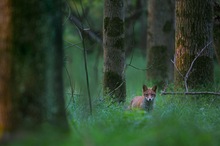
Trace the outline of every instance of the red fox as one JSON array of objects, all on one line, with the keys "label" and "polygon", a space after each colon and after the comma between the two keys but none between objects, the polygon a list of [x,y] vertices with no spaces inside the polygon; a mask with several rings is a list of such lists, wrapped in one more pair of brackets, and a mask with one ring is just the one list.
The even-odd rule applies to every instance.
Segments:
[{"label": "red fox", "polygon": [[149,111],[153,110],[154,102],[154,100],[156,96],[156,91],[157,87],[156,85],[151,88],[149,88],[145,85],[143,85],[143,94],[142,96],[138,96],[134,97],[130,104],[130,108],[129,106],[130,109],[139,108],[144,110]]}]

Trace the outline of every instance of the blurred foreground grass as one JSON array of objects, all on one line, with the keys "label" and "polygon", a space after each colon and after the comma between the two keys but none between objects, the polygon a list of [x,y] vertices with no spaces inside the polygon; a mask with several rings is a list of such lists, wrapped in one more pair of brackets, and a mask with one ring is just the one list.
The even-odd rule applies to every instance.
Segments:
[{"label": "blurred foreground grass", "polygon": [[52,130],[46,130],[28,135],[27,138],[15,140],[10,146],[36,146],[40,145],[45,146],[69,146],[73,145],[80,146],[143,146],[147,145],[156,146],[161,145],[168,146],[178,145],[193,146],[200,145],[198,146],[216,145],[216,146],[220,144],[220,101],[215,97],[209,100],[205,99],[193,100],[190,98],[180,97],[182,98],[170,97],[163,97],[159,96],[157,100],[157,105],[153,112],[149,113],[140,110],[132,111],[125,110],[125,105],[112,105],[107,108],[108,104],[102,104],[97,106],[92,116],[80,118],[76,115],[84,113],[76,107],[73,112],[78,112],[70,119],[70,123],[72,126],[72,131],[70,135],[60,133],[56,133]]}]

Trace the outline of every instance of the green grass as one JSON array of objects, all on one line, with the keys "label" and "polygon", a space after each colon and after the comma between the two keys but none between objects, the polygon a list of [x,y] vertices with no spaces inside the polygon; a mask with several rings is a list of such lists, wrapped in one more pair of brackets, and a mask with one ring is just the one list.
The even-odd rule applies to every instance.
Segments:
[{"label": "green grass", "polygon": [[[219,135],[220,137],[220,112],[218,99],[214,98],[212,102],[205,99],[195,100],[185,98],[167,97],[158,96],[157,105],[153,112],[149,113],[140,110],[132,111],[125,110],[125,105],[113,105],[109,107],[105,104],[98,106],[95,113],[91,116],[75,123],[77,128],[80,132],[82,145],[91,145],[100,146],[104,145],[108,146],[143,145],[193,145],[191,146],[200,145],[220,145]],[[72,118],[72,120],[77,120],[78,116]],[[72,131],[77,131],[74,127]]]},{"label": "green grass", "polygon": [[220,137],[220,116],[219,99],[213,98],[213,102],[208,101],[205,99],[197,100],[193,100],[185,98],[167,97],[157,96],[157,104],[153,112],[149,113],[140,110],[132,111],[126,110],[124,105],[112,105],[108,107],[108,104],[100,104],[96,106],[92,116],[81,117],[82,112],[80,106],[76,106],[75,111],[71,111],[73,115],[70,119],[70,123],[72,126],[72,133],[70,136],[63,134],[58,134],[51,131],[47,131],[44,133],[29,135],[29,137],[12,144],[13,146],[34,145],[55,145],[66,146],[75,145],[79,146],[83,145],[88,146],[92,145],[93,146],[139,146],[150,145],[154,146],[163,145],[165,146],[170,145],[204,146],[211,145],[220,145],[219,135]]},{"label": "green grass", "polygon": [[[20,138],[11,143],[10,146],[40,145],[47,146],[70,146],[74,145],[79,146],[143,146],[147,145],[154,146],[162,145],[167,146],[180,146],[184,145],[189,146],[195,146],[220,145],[220,101],[217,96],[211,97],[200,96],[198,101],[191,97],[179,96],[161,96],[158,91],[156,99],[156,105],[154,111],[149,113],[140,110],[130,111],[126,109],[130,101],[134,95],[141,95],[141,89],[143,82],[150,86],[153,84],[147,82],[145,78],[145,72],[131,68],[128,68],[126,72],[127,88],[127,101],[123,104],[113,104],[113,105],[101,101],[102,93],[100,92],[102,89],[102,62],[99,63],[98,68],[99,73],[98,80],[93,79],[94,72],[93,68],[95,59],[94,56],[88,56],[91,88],[93,90],[92,94],[93,108],[93,115],[89,115],[88,99],[86,93],[85,87],[84,72],[83,68],[78,66],[79,61],[83,61],[79,49],[72,61],[73,65],[69,62],[68,66],[71,76],[73,73],[74,94],[74,101],[68,92],[70,92],[69,87],[66,91],[67,103],[68,106],[67,111],[69,121],[71,128],[71,134],[69,135],[61,133],[58,133],[46,127],[43,132],[41,131],[31,134],[24,138]],[[146,64],[145,59],[135,54],[133,63],[131,64],[140,68],[145,68]],[[219,86],[220,80],[219,76],[220,70],[216,64],[215,75],[214,91],[219,91]],[[66,81],[66,86],[69,84]]]}]

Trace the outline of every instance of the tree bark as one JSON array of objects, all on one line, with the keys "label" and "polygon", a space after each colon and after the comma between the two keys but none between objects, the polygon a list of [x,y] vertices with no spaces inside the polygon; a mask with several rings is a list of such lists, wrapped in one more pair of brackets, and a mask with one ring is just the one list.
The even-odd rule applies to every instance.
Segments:
[{"label": "tree bark", "polygon": [[149,69],[147,71],[147,79],[158,85],[159,87],[163,86],[165,82],[174,80],[173,79],[173,66],[170,60],[173,58],[174,48],[174,39],[175,41],[174,32],[174,5],[175,1],[173,0],[149,0],[148,3],[148,19],[147,24],[148,22],[147,33],[147,65]]},{"label": "tree bark", "polygon": [[219,66],[220,64],[220,4],[216,1],[218,0],[215,0],[214,3],[214,22],[213,31],[214,35],[213,33],[214,37],[214,45],[216,56],[218,60]]},{"label": "tree bark", "polygon": [[125,83],[125,75],[124,71],[125,61],[124,38],[124,1],[122,0],[105,0],[104,9],[103,36],[104,58],[104,94],[107,95],[111,94],[109,96],[115,99],[119,102],[121,102],[125,101],[126,92]]},{"label": "tree bark", "polygon": [[[185,76],[190,67],[192,62],[197,55],[207,44],[213,41],[213,35],[212,31],[213,27],[213,22],[212,17],[213,13],[212,0],[187,0],[189,1],[181,0],[176,1],[176,26],[175,49],[175,62],[176,66],[179,71],[176,70],[174,75],[175,77],[175,87],[183,87],[183,83],[184,79],[180,74]],[[189,88],[195,88],[206,87],[210,86],[213,82],[213,47],[211,43],[202,53],[197,59],[194,64],[193,68],[189,75],[188,84]]]},{"label": "tree bark", "polygon": [[11,86],[11,67],[12,63],[11,58],[12,60],[11,47],[11,39],[12,35],[11,30],[11,10],[10,0],[2,0],[0,4],[0,54],[0,139],[12,129],[12,121],[11,117],[12,111],[12,97],[11,93],[14,91],[10,88]]}]

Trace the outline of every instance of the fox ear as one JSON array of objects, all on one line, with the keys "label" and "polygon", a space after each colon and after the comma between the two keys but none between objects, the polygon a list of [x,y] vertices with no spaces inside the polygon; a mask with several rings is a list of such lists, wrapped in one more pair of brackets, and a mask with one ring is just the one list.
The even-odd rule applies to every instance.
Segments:
[{"label": "fox ear", "polygon": [[157,89],[157,88],[156,84],[155,86],[152,87],[152,89],[155,93]]},{"label": "fox ear", "polygon": [[143,85],[143,92],[149,89],[147,87],[146,85]]}]

